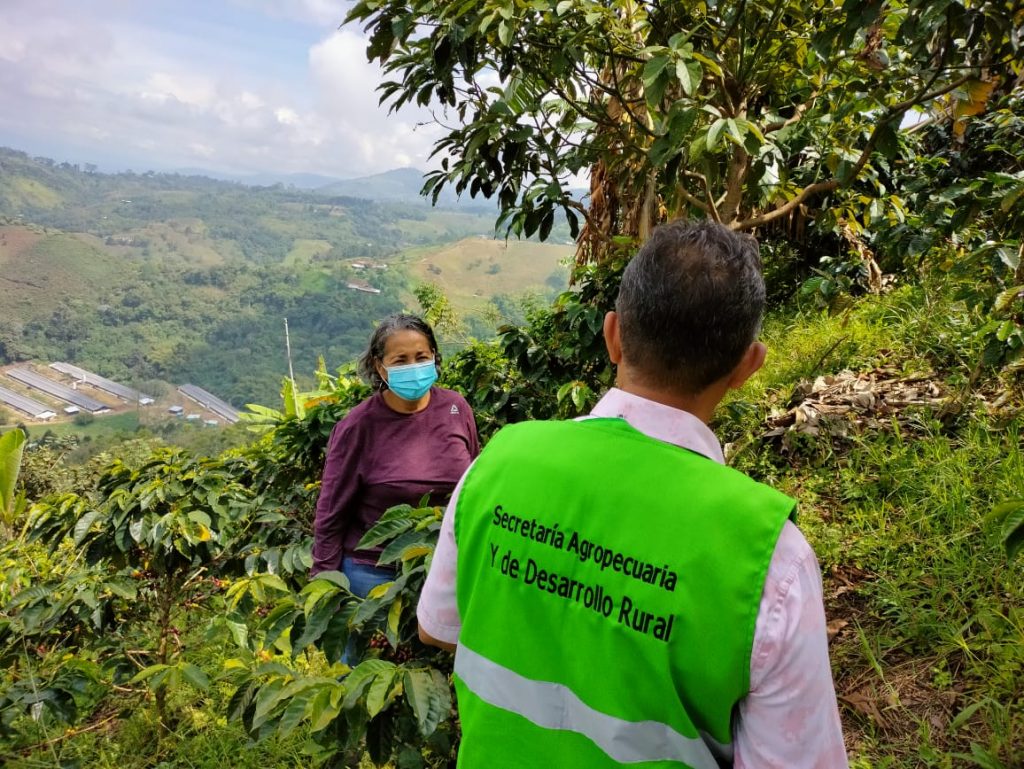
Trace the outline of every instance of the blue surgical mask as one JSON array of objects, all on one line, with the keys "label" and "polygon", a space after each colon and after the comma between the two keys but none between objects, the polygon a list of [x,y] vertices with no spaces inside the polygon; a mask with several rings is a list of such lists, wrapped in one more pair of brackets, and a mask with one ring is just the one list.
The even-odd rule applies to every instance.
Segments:
[{"label": "blue surgical mask", "polygon": [[404,400],[411,401],[417,401],[427,393],[437,378],[437,370],[433,359],[430,360],[401,366],[386,367],[388,388],[396,395]]}]

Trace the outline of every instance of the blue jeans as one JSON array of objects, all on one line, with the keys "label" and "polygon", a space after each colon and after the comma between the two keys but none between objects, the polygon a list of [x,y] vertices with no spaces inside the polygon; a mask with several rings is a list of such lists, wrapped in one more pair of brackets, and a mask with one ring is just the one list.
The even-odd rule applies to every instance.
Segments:
[{"label": "blue jeans", "polygon": [[[360,598],[365,598],[374,587],[395,580],[396,572],[392,569],[378,567],[373,565],[357,562],[350,557],[345,556],[342,562],[342,572],[350,581],[350,592]],[[355,646],[353,640],[350,638],[342,655],[341,662],[352,667],[359,661],[355,659]]]},{"label": "blue jeans", "polygon": [[395,580],[396,572],[392,569],[384,568],[368,564],[356,562],[353,558],[346,556],[342,562],[342,572],[350,581],[350,592],[360,598],[365,598],[374,587]]}]

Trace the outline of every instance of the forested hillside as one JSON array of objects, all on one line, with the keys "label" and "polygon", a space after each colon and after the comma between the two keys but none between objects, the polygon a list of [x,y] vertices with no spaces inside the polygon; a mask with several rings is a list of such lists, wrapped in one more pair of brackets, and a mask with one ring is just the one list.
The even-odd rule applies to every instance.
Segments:
[{"label": "forested hillside", "polygon": [[[126,381],[193,381],[238,404],[275,401],[285,369],[283,318],[289,318],[296,369],[310,372],[321,355],[337,366],[359,353],[374,320],[403,307],[414,282],[394,259],[407,248],[427,248],[493,232],[493,209],[433,209],[421,202],[381,202],[274,187],[254,188],[202,177],[147,173],[106,174],[9,150],[0,150],[0,333],[0,365],[26,359],[75,361]],[[535,277],[515,285],[542,287],[552,268],[550,261],[537,265]],[[380,295],[352,290],[346,286],[352,280],[370,280]],[[365,273],[351,266],[360,258],[391,267]]]}]

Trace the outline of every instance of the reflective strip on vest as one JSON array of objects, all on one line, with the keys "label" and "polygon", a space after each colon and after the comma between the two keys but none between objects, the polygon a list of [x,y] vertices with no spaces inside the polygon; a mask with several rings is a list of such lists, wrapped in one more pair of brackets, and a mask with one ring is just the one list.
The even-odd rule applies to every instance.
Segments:
[{"label": "reflective strip on vest", "polygon": [[563,684],[531,680],[476,653],[460,643],[457,648],[454,670],[463,682],[476,696],[493,706],[520,715],[541,728],[572,731],[587,737],[611,758],[621,764],[657,761],[677,761],[695,769],[719,769],[719,765],[709,747],[699,738],[689,738],[679,733],[666,724],[655,721],[628,721],[604,714],[588,706],[573,692]]}]

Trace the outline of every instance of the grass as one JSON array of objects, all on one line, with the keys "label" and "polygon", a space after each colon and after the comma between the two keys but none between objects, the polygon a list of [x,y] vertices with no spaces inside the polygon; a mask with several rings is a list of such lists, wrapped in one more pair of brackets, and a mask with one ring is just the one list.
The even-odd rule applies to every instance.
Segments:
[{"label": "grass", "polygon": [[[782,489],[799,500],[800,522],[822,565],[828,619],[836,633],[830,650],[848,746],[854,767],[980,767],[1000,769],[1024,765],[1024,567],[1010,563],[985,518],[996,502],[1024,494],[1024,455],[1020,414],[991,412],[978,396],[1012,384],[991,377],[966,397],[964,385],[974,373],[978,342],[963,332],[971,318],[962,305],[918,290],[903,289],[889,296],[864,300],[847,313],[780,316],[767,322],[764,336],[774,354],[758,377],[732,399],[717,428],[729,441],[747,442],[736,460],[737,467]],[[915,375],[930,373],[950,399],[948,414],[920,407],[877,429],[854,434],[848,439],[803,435],[785,449],[759,437],[769,411],[788,409],[796,382],[848,368],[862,372],[880,366]]]},{"label": "grass", "polygon": [[72,421],[63,422],[45,425],[37,425],[32,428],[33,436],[47,431],[58,437],[65,437],[69,435],[77,435],[81,438],[88,437],[92,439],[123,433],[134,433],[138,427],[139,421],[138,414],[134,411],[95,417],[89,424],[79,425]]},{"label": "grass", "polygon": [[[104,294],[114,285],[122,283],[127,275],[134,274],[134,265],[79,236],[61,233],[44,235],[36,238],[19,238],[21,247],[11,249],[7,255],[0,254],[0,263],[8,279],[0,281],[0,306],[4,307],[6,317],[15,318],[24,321],[35,318],[48,318],[52,312],[73,299],[83,298],[95,301],[95,297]],[[19,228],[2,228],[7,232],[16,233]],[[3,261],[11,265],[8,270]]]},{"label": "grass", "polygon": [[15,177],[9,184],[9,205],[16,210],[24,206],[44,208],[53,208],[63,203],[63,196],[57,191],[33,179],[25,177]]},{"label": "grass", "polygon": [[437,284],[460,314],[467,315],[479,312],[495,294],[517,295],[527,292],[546,293],[556,287],[545,282],[557,278],[559,291],[568,285],[568,271],[560,265],[574,252],[571,246],[556,246],[528,241],[498,240],[487,238],[466,238],[454,244],[433,250],[417,249],[406,254],[407,266],[415,281]]},{"label": "grass", "polygon": [[314,257],[327,252],[331,250],[332,245],[329,241],[323,240],[297,239],[293,242],[291,251],[286,256],[284,260],[285,265],[291,267],[307,265],[311,262]]}]

